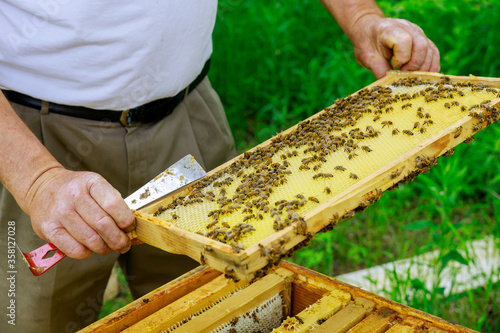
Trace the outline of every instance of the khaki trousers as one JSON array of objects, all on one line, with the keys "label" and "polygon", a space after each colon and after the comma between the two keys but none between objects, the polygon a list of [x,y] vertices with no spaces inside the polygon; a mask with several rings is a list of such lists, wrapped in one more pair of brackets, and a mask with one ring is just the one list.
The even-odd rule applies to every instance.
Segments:
[{"label": "khaki trousers", "polygon": [[[125,128],[120,124],[81,119],[52,113],[42,114],[37,110],[13,104],[17,113],[60,163],[72,170],[90,170],[100,174],[125,196],[131,193],[188,153],[192,154],[208,171],[234,156],[236,152],[233,138],[219,98],[206,77],[168,117],[157,123]],[[0,184],[0,310],[0,332],[72,332],[88,325],[97,319],[100,311],[105,287],[114,263],[118,259],[134,297],[139,297],[199,265],[187,257],[170,254],[145,244],[132,246],[131,250],[123,256],[115,253],[106,256],[94,255],[84,260],[76,260],[66,257],[53,268],[39,277],[32,276],[18,252],[15,259],[15,268],[8,267],[8,230],[8,224],[15,226],[15,240],[26,253],[46,243],[33,233],[29,218],[17,205],[11,194]],[[12,299],[15,303],[15,326],[8,323],[12,316]]]}]

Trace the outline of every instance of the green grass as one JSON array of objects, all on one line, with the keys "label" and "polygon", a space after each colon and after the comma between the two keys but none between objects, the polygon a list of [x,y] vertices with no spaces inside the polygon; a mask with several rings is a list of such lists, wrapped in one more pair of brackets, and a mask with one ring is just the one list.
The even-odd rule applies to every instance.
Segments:
[{"label": "green grass", "polygon": [[[240,153],[333,103],[336,98],[346,96],[374,81],[372,74],[358,65],[353,57],[351,44],[336,23],[316,0],[266,1],[221,0],[214,35],[214,49],[210,79],[222,99]],[[318,235],[309,246],[298,252],[292,259],[297,263],[332,276],[435,250],[440,250],[440,260],[436,266],[436,274],[452,260],[469,264],[469,258],[458,255],[457,250],[464,249],[466,241],[492,235],[500,238],[500,126],[496,124],[476,135],[474,143],[460,145],[452,157],[443,159],[427,174],[384,195],[378,203],[352,219],[341,223],[331,232]],[[497,28],[500,21],[500,0],[490,1],[468,0],[414,0],[392,1],[377,1],[388,16],[408,19],[422,27],[441,51],[441,72],[448,74],[500,77],[500,35]],[[484,332],[500,331],[500,305],[499,284],[489,282],[486,286],[462,294],[445,297],[440,289],[424,290],[421,281],[395,281],[397,285],[417,291],[411,299],[404,294],[392,293],[393,299],[459,324]],[[105,305],[109,311],[118,308],[110,303]]]}]

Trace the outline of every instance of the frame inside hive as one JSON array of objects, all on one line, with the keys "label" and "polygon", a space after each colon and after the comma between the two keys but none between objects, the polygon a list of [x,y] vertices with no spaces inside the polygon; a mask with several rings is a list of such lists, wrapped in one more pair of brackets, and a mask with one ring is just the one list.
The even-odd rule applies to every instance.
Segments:
[{"label": "frame inside hive", "polygon": [[[478,124],[477,120],[465,113],[463,117],[451,125],[421,142],[415,147],[380,168],[306,213],[303,217],[308,228],[304,231],[295,224],[278,231],[244,250],[239,250],[214,240],[180,228],[171,223],[159,220],[151,215],[161,206],[167,205],[180,196],[184,196],[192,190],[193,184],[177,191],[167,198],[148,206],[136,213],[137,221],[136,236],[142,241],[170,252],[188,255],[192,258],[238,279],[251,280],[258,271],[279,260],[280,255],[290,252],[317,232],[331,227],[344,215],[348,216],[364,202],[370,204],[378,200],[381,192],[391,187],[398,182],[413,178],[418,172],[419,158],[425,168],[433,164],[438,156],[442,155],[484,127],[486,122]],[[415,77],[435,82],[443,79],[443,75],[427,73],[410,73],[393,72],[365,88],[394,83],[401,78]],[[500,87],[500,79],[447,76],[455,82],[485,84],[496,88]],[[207,176],[213,175],[232,164],[237,158],[210,172]],[[271,139],[251,150],[271,144]],[[285,134],[297,128],[297,125],[281,133]],[[262,255],[271,252],[279,255]]]},{"label": "frame inside hive", "polygon": [[[416,332],[475,332],[464,327],[451,324],[439,318],[409,307],[405,306],[297,265],[284,261],[266,276],[243,288],[232,280],[224,279],[222,274],[210,268],[199,267],[179,278],[161,287],[87,327],[79,332],[178,332],[207,332],[224,325],[220,323],[235,322],[234,317],[251,316],[248,312],[275,292],[283,290],[288,295],[286,312],[288,317],[275,332],[306,332],[311,324],[316,332],[338,333],[347,331],[354,332]],[[225,298],[211,307],[206,307],[207,302],[216,302],[223,291],[238,289],[242,290]],[[292,330],[287,328],[302,321],[301,330]],[[326,304],[320,302],[332,295],[338,299]],[[193,311],[201,308],[205,309],[196,317],[190,317]],[[171,325],[176,322],[185,323],[181,325]],[[181,307],[188,302],[189,307]]]}]

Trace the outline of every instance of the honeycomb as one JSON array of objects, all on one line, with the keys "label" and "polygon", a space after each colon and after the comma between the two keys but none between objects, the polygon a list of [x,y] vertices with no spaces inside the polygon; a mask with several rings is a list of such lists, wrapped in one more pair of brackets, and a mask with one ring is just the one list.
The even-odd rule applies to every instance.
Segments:
[{"label": "honeycomb", "polygon": [[234,318],[231,322],[225,324],[210,332],[213,333],[227,333],[238,332],[242,333],[263,332],[270,332],[275,328],[280,326],[284,318],[283,312],[283,307],[284,301],[282,293],[277,293],[277,294],[253,309],[244,314]]},{"label": "honeycomb", "polygon": [[[300,122],[296,128],[276,136],[266,145],[257,147],[243,154],[228,167],[196,183],[188,195],[179,197],[167,206],[160,206],[154,215],[179,227],[231,245],[236,252],[256,244],[273,233],[295,222],[305,228],[304,214],[339,193],[468,114],[479,117],[478,123],[485,121],[477,110],[490,108],[485,104],[498,95],[498,90],[481,84],[456,83],[444,76],[439,82],[422,81],[416,78],[406,78],[390,85],[366,88],[353,95],[337,100],[334,105],[325,109],[310,119]],[[346,213],[342,219],[352,217],[353,213]],[[459,128],[454,136],[462,135]]]}]

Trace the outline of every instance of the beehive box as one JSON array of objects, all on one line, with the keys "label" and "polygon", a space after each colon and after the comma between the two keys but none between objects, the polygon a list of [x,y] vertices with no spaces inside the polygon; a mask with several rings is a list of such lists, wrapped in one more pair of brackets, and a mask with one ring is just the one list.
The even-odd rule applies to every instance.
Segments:
[{"label": "beehive box", "polygon": [[432,333],[455,332],[475,332],[464,327],[451,324],[439,318],[397,303],[288,262],[282,262],[277,268],[273,269],[264,277],[249,284],[243,281],[237,282],[226,278],[219,272],[210,268],[200,267],[150,293],[82,330],[81,333],[88,332],[176,332],[202,333],[214,332],[263,332],[326,332],[330,333],[353,332],[377,333],[382,332],[397,333],[425,332]]},{"label": "beehive box", "polygon": [[412,73],[391,72],[386,77],[347,97],[336,101],[333,105],[212,171],[199,181],[136,213],[137,221],[136,236],[142,241],[170,252],[187,255],[234,278],[249,281],[307,242],[315,233],[331,229],[339,220],[348,219],[378,200],[383,191],[411,180],[437,163],[440,155],[450,155],[457,144],[472,140],[472,135],[498,119],[498,91],[500,79],[446,76],[438,74],[416,72]]}]

